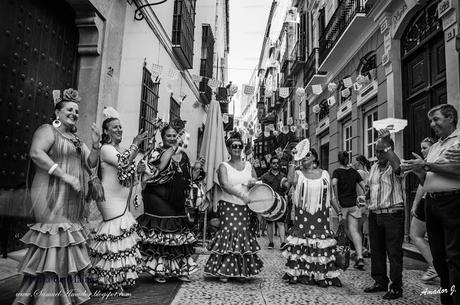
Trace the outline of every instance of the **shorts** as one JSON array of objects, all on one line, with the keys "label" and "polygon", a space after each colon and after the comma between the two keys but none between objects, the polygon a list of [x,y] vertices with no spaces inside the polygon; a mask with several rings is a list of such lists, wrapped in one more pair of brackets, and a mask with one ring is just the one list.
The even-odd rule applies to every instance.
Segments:
[{"label": "shorts", "polygon": [[343,207],[342,209],[343,219],[347,219],[347,216],[348,214],[353,217],[357,219],[361,218],[362,216],[362,212],[361,208],[357,206],[352,206],[354,207]]},{"label": "shorts", "polygon": [[423,222],[426,222],[425,209],[425,201],[426,200],[422,199],[421,200],[414,212],[414,217],[415,217],[419,220]]}]

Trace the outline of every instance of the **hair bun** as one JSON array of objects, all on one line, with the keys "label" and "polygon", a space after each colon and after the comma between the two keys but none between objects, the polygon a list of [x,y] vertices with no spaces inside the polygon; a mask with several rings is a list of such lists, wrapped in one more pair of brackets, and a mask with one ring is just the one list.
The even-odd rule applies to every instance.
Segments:
[{"label": "hair bun", "polygon": [[241,132],[240,134],[238,131],[232,131],[230,134],[229,139],[237,139],[241,140],[242,138]]}]

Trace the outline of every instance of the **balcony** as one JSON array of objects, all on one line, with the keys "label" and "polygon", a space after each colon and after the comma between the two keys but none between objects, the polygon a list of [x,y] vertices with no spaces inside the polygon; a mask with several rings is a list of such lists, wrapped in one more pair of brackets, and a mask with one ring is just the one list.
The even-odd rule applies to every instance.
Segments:
[{"label": "balcony", "polygon": [[195,8],[196,0],[175,0],[174,7],[172,38],[172,43],[173,51],[178,58],[181,64],[184,69],[191,69],[193,66],[193,51],[194,39],[195,17]]},{"label": "balcony", "polygon": [[306,58],[305,54],[306,50],[304,45],[300,43],[299,39],[294,46],[292,51],[290,57],[292,60],[292,66],[290,70],[290,74],[296,74],[305,66],[306,62]]},{"label": "balcony", "polygon": [[307,86],[324,83],[323,82],[326,75],[326,74],[327,73],[319,71],[319,50],[318,48],[314,48],[310,54],[308,58],[305,66],[304,75],[304,85]]},{"label": "balcony", "polygon": [[204,104],[210,104],[212,97],[213,91],[212,93],[212,88],[210,88],[207,84],[208,79],[203,79],[199,84],[199,89],[201,102]]},{"label": "balcony", "polygon": [[364,39],[363,29],[367,29],[375,25],[372,19],[365,16],[371,7],[369,3],[365,6],[366,0],[341,0],[338,7],[333,15],[324,31],[322,33],[319,40],[319,62],[321,71],[333,71],[338,63],[343,61],[346,54],[351,53],[351,48],[357,48],[361,45],[360,41]]}]

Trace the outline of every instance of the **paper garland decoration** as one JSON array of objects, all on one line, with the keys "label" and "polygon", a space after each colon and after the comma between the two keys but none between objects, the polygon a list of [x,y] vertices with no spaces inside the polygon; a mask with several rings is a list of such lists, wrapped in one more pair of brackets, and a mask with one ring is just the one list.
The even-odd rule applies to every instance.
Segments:
[{"label": "paper garland decoration", "polygon": [[301,111],[299,114],[299,118],[300,120],[304,120],[306,116],[306,115],[305,111]]},{"label": "paper garland decoration", "polygon": [[360,75],[358,75],[356,79],[356,83],[357,83],[362,86],[363,85],[367,84],[369,81],[369,79],[367,75],[366,76]]},{"label": "paper garland decoration", "polygon": [[297,128],[297,126],[293,125],[294,126],[290,126],[290,130],[291,132],[295,132]]},{"label": "paper garland decoration", "polygon": [[215,79],[214,78],[210,78],[208,81],[208,84],[207,85],[213,89],[216,89],[219,85],[219,81],[218,81]]},{"label": "paper garland decoration", "polygon": [[343,90],[342,89],[341,94],[343,98],[347,98],[349,97],[351,93],[349,89],[347,88]]},{"label": "paper garland decoration", "polygon": [[351,87],[353,84],[351,77],[346,77],[348,78],[344,78],[343,81],[344,86],[347,88]]},{"label": "paper garland decoration", "polygon": [[356,91],[360,91],[363,86],[357,82],[353,84],[353,89]]},{"label": "paper garland decoration", "polygon": [[267,88],[265,88],[265,92],[263,93],[265,93],[265,97],[271,97],[273,92],[272,91],[271,89]]},{"label": "paper garland decoration", "polygon": [[332,82],[328,84],[328,91],[330,92],[334,92],[337,88],[337,84],[333,82]]},{"label": "paper garland decoration", "polygon": [[278,127],[278,130],[282,130],[283,125],[283,121],[282,123],[281,121],[277,123]]},{"label": "paper garland decoration", "polygon": [[229,118],[227,114],[223,114],[222,116],[223,122],[227,124],[229,122]]},{"label": "paper garland decoration", "polygon": [[289,91],[289,87],[280,87],[279,90],[279,96],[282,98],[286,98],[288,97],[290,93]]},{"label": "paper garland decoration", "polygon": [[270,126],[268,125],[264,127],[264,132],[268,132],[268,134],[271,130]]},{"label": "paper garland decoration", "polygon": [[336,101],[335,96],[332,96],[328,98],[327,101],[328,105],[330,106],[334,105]]},{"label": "paper garland decoration", "polygon": [[320,107],[317,103],[316,105],[314,105],[312,109],[315,114],[318,114],[320,111]]},{"label": "paper garland decoration", "polygon": [[266,154],[265,157],[266,162],[269,163],[272,156],[271,154]]},{"label": "paper garland decoration", "polygon": [[243,87],[243,93],[246,95],[253,95],[255,90],[255,87],[253,86],[248,85],[244,84]]},{"label": "paper garland decoration", "polygon": [[163,70],[163,66],[156,64],[152,64],[151,69],[151,73],[152,77],[162,76],[161,75],[161,74]]},{"label": "paper garland decoration", "polygon": [[230,90],[229,90],[231,95],[233,95],[237,93],[238,91],[238,86],[233,84],[230,86]]},{"label": "paper garland decoration", "polygon": [[318,95],[320,95],[321,94],[323,90],[322,91],[322,86],[319,84],[315,84],[317,85],[312,85],[312,90],[313,94]]},{"label": "paper garland decoration", "polygon": [[275,129],[274,124],[269,124],[268,127],[270,131],[274,131]]},{"label": "paper garland decoration", "polygon": [[276,129],[274,132],[273,130],[273,134],[276,138],[279,134],[279,133]]},{"label": "paper garland decoration", "polygon": [[288,117],[287,119],[287,123],[288,125],[292,125],[293,123],[293,118],[292,117]]},{"label": "paper garland decoration", "polygon": [[300,23],[300,17],[296,7],[292,7],[287,11],[285,21],[287,23]]},{"label": "paper garland decoration", "polygon": [[296,92],[296,96],[299,97],[303,97],[305,94],[305,89],[303,88],[297,88]]},{"label": "paper garland decoration", "polygon": [[270,132],[268,132],[264,131],[264,135],[265,137],[269,137],[270,136]]},{"label": "paper garland decoration", "polygon": [[302,123],[301,125],[302,129],[307,130],[308,128],[308,124],[306,123]]},{"label": "paper garland decoration", "polygon": [[288,134],[289,132],[289,126],[283,126],[282,129],[282,133],[284,134]]},{"label": "paper garland decoration", "polygon": [[177,69],[170,68],[167,72],[166,77],[172,80],[176,80],[177,79],[179,75],[179,71]]},{"label": "paper garland decoration", "polygon": [[202,77],[198,75],[193,74],[192,77],[193,82],[200,82],[202,81]]}]

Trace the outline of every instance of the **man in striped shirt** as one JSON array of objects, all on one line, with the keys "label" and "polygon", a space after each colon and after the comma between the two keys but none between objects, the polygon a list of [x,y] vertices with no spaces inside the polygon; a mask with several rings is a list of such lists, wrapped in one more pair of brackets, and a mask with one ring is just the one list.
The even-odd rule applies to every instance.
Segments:
[{"label": "man in striped shirt", "polygon": [[[402,297],[402,282],[403,252],[402,247],[404,235],[404,203],[403,178],[400,167],[400,159],[394,152],[394,142],[389,136],[389,130],[383,130],[379,132],[379,139],[376,145],[376,154],[378,162],[373,165],[370,171],[369,180],[370,203],[369,208],[370,212],[369,217],[369,228],[371,255],[371,275],[375,282],[372,286],[366,288],[364,291],[369,293],[383,291],[388,291],[382,298],[387,300],[396,299]],[[387,252],[390,265],[390,275],[391,283],[388,288],[389,280],[387,273],[387,264],[386,266]]]}]

